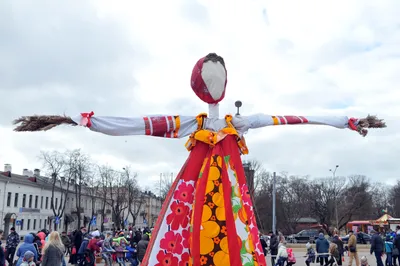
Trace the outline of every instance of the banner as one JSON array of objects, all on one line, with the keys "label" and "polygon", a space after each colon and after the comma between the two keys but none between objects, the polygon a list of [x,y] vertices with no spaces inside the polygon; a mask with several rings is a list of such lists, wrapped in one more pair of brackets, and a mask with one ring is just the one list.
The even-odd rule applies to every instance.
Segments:
[{"label": "banner", "polygon": [[97,220],[96,216],[93,216],[91,221],[91,225],[96,225],[97,224]]},{"label": "banner", "polygon": [[358,226],[352,226],[352,229],[354,233],[357,233],[358,231]]},{"label": "banner", "polygon": [[368,229],[368,234],[371,234],[372,229],[373,231],[373,226],[368,226],[367,229],[368,227],[367,231]]}]

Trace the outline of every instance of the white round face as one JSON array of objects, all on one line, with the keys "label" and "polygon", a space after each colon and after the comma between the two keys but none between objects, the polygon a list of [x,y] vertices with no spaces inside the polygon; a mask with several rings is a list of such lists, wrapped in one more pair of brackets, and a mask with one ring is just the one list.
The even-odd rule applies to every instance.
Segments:
[{"label": "white round face", "polygon": [[201,76],[207,88],[209,93],[214,100],[219,100],[222,96],[224,92],[227,76],[226,71],[223,65],[219,62],[214,62],[210,61],[204,62],[203,64]]}]

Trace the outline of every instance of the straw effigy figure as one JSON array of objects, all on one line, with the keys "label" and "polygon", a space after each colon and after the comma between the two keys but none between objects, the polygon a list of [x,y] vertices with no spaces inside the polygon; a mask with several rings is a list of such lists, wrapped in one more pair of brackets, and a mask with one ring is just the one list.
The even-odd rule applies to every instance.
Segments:
[{"label": "straw effigy figure", "polygon": [[266,260],[263,253],[259,238],[259,233],[240,155],[249,153],[242,135],[249,130],[274,125],[293,125],[297,124],[324,125],[342,129],[347,128],[365,136],[368,132],[366,128],[384,128],[386,123],[374,116],[358,119],[345,117],[319,116],[275,116],[263,114],[244,116],[235,116],[227,115],[223,118],[219,117],[219,102],[224,98],[227,81],[227,74],[224,59],[212,52],[197,62],[192,72],[191,86],[196,95],[209,105],[209,113],[196,116],[171,115],[138,117],[96,117],[93,112],[85,113],[73,118],[64,116],[32,116],[22,117],[14,121],[17,126],[14,131],[38,131],[47,130],[62,124],[85,126],[93,131],[114,136],[133,135],[144,135],[168,138],[181,138],[189,136],[186,147],[190,152],[188,158],[176,178],[167,196],[158,219],[145,257],[141,265],[148,266],[212,265],[221,266],[231,265],[235,266],[266,265]]}]

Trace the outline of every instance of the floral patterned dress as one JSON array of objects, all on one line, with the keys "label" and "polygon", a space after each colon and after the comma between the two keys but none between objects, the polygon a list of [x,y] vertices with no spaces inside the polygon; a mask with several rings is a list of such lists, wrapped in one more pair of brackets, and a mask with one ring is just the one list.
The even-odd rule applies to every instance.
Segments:
[{"label": "floral patterned dress", "polygon": [[230,122],[231,116],[226,117],[228,127],[220,132],[213,132],[201,129],[201,116],[199,116],[199,129],[191,135],[187,146],[191,151],[188,159],[178,175],[164,204],[146,254],[142,265],[170,266],[207,265],[224,266],[228,265],[247,266],[266,265],[266,261],[264,256],[259,238],[259,234],[240,156],[241,151],[248,152],[243,140],[240,139]]}]

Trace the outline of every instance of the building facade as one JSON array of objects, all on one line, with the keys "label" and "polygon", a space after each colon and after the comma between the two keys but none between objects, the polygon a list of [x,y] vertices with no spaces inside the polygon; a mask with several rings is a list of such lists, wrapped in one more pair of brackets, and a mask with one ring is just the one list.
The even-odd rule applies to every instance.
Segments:
[{"label": "building facade", "polygon": [[[4,172],[0,172],[0,226],[7,235],[11,227],[15,227],[18,233],[22,236],[30,232],[36,232],[43,229],[63,231],[72,231],[78,228],[77,204],[76,203],[77,198],[73,189],[71,187],[66,194],[66,188],[54,187],[50,179],[46,177],[41,176],[40,170],[36,169],[32,172],[25,169],[21,175],[13,173],[10,165],[6,164],[4,167]],[[82,194],[80,198],[81,222],[81,226],[91,226],[91,228],[100,228],[102,223],[105,231],[113,230],[120,227],[113,224],[112,209],[107,203],[103,217],[100,212],[103,204],[103,199],[102,195],[90,195],[86,192],[86,188],[82,188]],[[154,226],[159,212],[160,212],[162,203],[160,199],[150,192],[141,192],[144,201],[136,207],[141,209],[135,223],[136,227]],[[53,210],[52,205],[59,206],[64,203],[66,197],[65,208],[62,217],[57,217]],[[122,216],[126,218],[126,228],[133,224],[133,217],[129,214],[128,209],[125,209]]]}]

